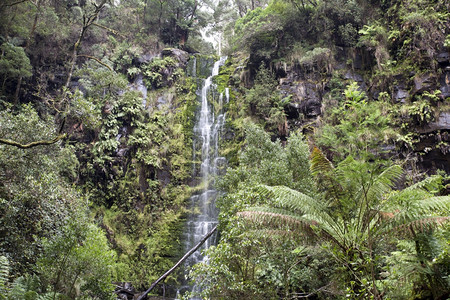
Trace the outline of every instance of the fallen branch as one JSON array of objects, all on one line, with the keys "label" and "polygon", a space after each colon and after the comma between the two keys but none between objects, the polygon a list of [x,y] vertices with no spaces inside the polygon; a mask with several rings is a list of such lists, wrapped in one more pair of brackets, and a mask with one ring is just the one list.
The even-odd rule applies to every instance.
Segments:
[{"label": "fallen branch", "polygon": [[143,300],[148,294],[157,284],[163,280],[169,275],[185,260],[197,250],[217,229],[217,224],[210,232],[205,235],[199,243],[185,254],[176,264],[163,275],[152,284],[149,289],[142,294],[137,300]]},{"label": "fallen branch", "polygon": [[4,139],[0,138],[0,144],[4,144],[17,147],[22,149],[26,149],[34,147],[41,145],[49,145],[53,144],[67,136],[66,134],[62,134],[51,140],[45,140],[37,141],[26,144],[22,144],[8,139]]},{"label": "fallen branch", "polygon": [[83,55],[79,54],[78,56],[80,57],[84,57],[95,60],[96,61],[100,64],[106,67],[111,71],[113,71],[113,69],[105,63],[101,61],[97,58],[92,56],[87,55]]}]

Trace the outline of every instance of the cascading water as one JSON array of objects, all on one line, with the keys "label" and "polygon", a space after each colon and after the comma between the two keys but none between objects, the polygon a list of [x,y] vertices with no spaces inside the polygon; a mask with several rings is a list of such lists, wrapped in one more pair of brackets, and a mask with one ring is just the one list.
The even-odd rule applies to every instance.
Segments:
[{"label": "cascading water", "polygon": [[[193,173],[200,176],[202,191],[198,194],[191,197],[191,201],[190,208],[192,212],[188,217],[187,223],[183,235],[184,244],[186,250],[190,249],[201,240],[203,236],[209,232],[217,223],[217,219],[218,213],[216,209],[215,202],[217,191],[213,189],[213,183],[212,181],[225,161],[225,158],[219,156],[218,150],[220,133],[225,123],[225,114],[223,111],[223,94],[219,95],[218,100],[218,108],[219,114],[215,116],[213,104],[211,100],[217,99],[217,93],[212,80],[214,76],[218,75],[219,67],[224,64],[226,57],[222,57],[219,61],[215,62],[211,74],[203,83],[200,95],[201,105],[194,128],[193,157],[194,162],[200,160],[201,164],[198,165],[194,163],[194,168]],[[208,248],[215,243],[215,235],[205,242],[202,247],[186,260],[185,267],[185,273],[192,266],[197,263],[205,261],[207,258],[202,256],[201,250]],[[179,289],[178,294],[184,294],[187,290],[197,291],[197,286],[191,286],[186,285]],[[228,102],[229,96],[228,90],[225,91],[226,102]]]}]

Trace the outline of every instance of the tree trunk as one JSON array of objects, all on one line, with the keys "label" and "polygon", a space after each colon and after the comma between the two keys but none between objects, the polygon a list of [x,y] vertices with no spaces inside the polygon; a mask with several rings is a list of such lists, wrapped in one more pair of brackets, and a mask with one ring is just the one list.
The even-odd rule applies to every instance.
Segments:
[{"label": "tree trunk", "polygon": [[217,229],[217,224],[212,230],[203,237],[201,241],[184,255],[176,264],[163,275],[152,284],[147,291],[146,291],[136,300],[143,300],[148,294],[157,284],[163,280],[169,275],[182,263],[191,255],[202,246],[202,245]]},{"label": "tree trunk", "polygon": [[74,43],[74,48],[72,54],[70,68],[68,73],[68,77],[65,86],[67,88],[69,87],[70,83],[73,73],[77,60],[78,54],[78,50],[81,45],[84,35],[87,30],[94,22],[97,18],[99,13],[104,6],[106,4],[107,0],[102,0],[100,4],[99,5],[95,5],[95,11],[90,15],[89,16],[83,15],[83,25],[77,40],[75,44]]}]

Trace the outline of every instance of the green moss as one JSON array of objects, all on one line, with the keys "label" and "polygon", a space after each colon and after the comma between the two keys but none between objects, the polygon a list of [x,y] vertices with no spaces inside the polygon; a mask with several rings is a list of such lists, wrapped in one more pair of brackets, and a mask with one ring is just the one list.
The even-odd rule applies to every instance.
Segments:
[{"label": "green moss", "polygon": [[223,66],[219,69],[219,74],[213,78],[213,82],[217,85],[217,90],[220,94],[224,92],[226,88],[230,86],[230,79],[234,73],[235,67],[233,64],[231,59],[227,59],[227,60]]},{"label": "green moss", "polygon": [[196,79],[191,77],[183,77],[180,81],[176,86],[176,91],[177,97],[176,104],[177,108],[176,112],[175,119],[177,123],[182,125],[184,136],[185,137],[184,141],[188,146],[192,145],[192,141],[193,129],[195,121],[195,113],[197,109],[198,105],[197,96],[196,92],[198,88],[198,83]]}]

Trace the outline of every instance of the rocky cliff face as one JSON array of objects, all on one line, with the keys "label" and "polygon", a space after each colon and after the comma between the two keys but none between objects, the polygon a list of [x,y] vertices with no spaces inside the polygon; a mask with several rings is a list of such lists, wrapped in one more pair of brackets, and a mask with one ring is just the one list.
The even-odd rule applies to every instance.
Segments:
[{"label": "rocky cliff face", "polygon": [[[274,64],[270,66],[277,76],[279,82],[278,89],[283,97],[289,97],[289,103],[285,108],[289,129],[301,128],[305,129],[313,123],[315,127],[320,126],[321,117],[327,109],[327,101],[336,98],[337,87],[343,87],[350,82],[355,81],[362,91],[366,93],[370,101],[377,101],[383,91],[382,96],[386,97],[386,93],[392,103],[399,111],[395,126],[397,126],[401,134],[408,137],[408,141],[402,140],[396,141],[385,147],[390,149],[390,155],[413,160],[420,170],[433,173],[440,169],[450,173],[449,139],[450,121],[450,56],[448,51],[440,51],[436,56],[436,68],[425,72],[392,74],[389,78],[377,79],[374,75],[374,63],[366,53],[352,49],[341,49],[330,59],[327,67],[321,69],[317,66],[308,67],[292,64]],[[248,81],[252,81],[247,77],[254,72],[248,66],[235,69]]]}]

